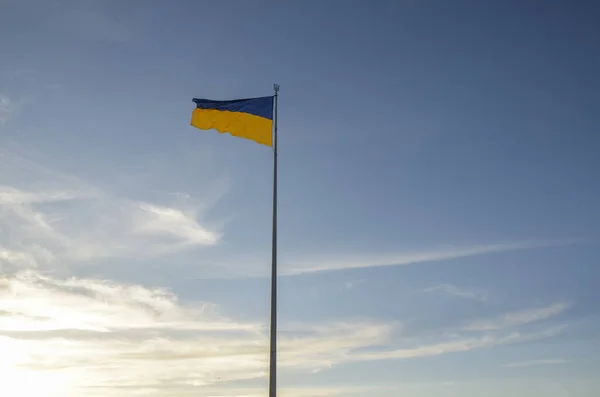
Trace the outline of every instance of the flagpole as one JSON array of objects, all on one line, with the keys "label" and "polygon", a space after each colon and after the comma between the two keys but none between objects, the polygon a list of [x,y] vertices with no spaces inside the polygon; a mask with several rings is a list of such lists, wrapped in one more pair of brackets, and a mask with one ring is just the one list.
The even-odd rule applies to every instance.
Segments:
[{"label": "flagpole", "polygon": [[273,171],[273,203],[272,226],[272,255],[271,278],[271,302],[270,325],[270,351],[269,374],[269,397],[276,397],[276,390],[277,384],[276,380],[277,368],[277,364],[276,360],[277,356],[277,145],[278,141],[277,136],[277,127],[278,119],[277,115],[278,107],[278,99],[279,85],[274,83],[274,120],[273,143],[274,166]]}]

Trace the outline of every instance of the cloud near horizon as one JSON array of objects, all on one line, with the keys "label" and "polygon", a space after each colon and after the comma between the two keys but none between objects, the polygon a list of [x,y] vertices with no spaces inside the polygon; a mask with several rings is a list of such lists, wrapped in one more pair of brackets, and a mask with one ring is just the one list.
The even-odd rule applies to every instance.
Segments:
[{"label": "cloud near horizon", "polygon": [[[38,387],[44,387],[62,396],[94,396],[102,393],[120,396],[119,391],[131,387],[146,390],[148,396],[166,396],[174,389],[190,392],[199,388],[225,385],[229,382],[265,378],[268,362],[268,328],[262,323],[239,321],[224,315],[219,307],[209,302],[182,301],[173,293],[165,289],[90,278],[59,278],[44,276],[32,270],[4,276],[0,281],[0,346],[3,352],[2,369],[8,379],[28,379]],[[403,324],[385,321],[352,319],[312,324],[282,324],[280,336],[280,367],[282,371],[314,372],[353,362],[421,358],[466,351],[551,337],[560,333],[563,327],[555,326],[539,329],[522,328],[516,322],[512,327],[448,337],[440,330],[432,331],[436,338],[403,338]],[[24,388],[23,397],[28,396],[31,390]]]}]

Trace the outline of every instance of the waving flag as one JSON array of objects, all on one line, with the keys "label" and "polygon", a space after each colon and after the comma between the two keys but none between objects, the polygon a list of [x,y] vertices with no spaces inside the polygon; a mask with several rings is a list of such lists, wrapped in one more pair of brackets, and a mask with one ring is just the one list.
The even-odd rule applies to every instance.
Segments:
[{"label": "waving flag", "polygon": [[191,125],[199,129],[206,130],[215,129],[221,133],[229,133],[234,136],[251,140],[269,146],[273,146],[272,132],[273,122],[273,110],[274,96],[256,98],[221,101],[194,98],[193,100],[196,104],[196,109],[194,109],[191,120]]}]

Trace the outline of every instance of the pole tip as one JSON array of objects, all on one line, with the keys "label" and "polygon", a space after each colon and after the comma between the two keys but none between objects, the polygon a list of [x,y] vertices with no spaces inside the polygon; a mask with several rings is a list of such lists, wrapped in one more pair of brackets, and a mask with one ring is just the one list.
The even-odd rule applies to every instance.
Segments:
[{"label": "pole tip", "polygon": [[279,88],[279,84],[274,84],[273,87],[274,91],[277,92],[278,92],[280,87]]}]

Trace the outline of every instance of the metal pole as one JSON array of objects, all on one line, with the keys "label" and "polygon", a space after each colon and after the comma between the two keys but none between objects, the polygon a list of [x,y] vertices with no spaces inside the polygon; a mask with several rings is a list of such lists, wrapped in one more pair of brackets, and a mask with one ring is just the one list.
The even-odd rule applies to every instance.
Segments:
[{"label": "metal pole", "polygon": [[271,302],[270,325],[270,342],[269,385],[269,397],[276,397],[276,388],[277,384],[276,380],[277,366],[276,360],[277,352],[277,140],[277,117],[278,99],[279,85],[274,83],[274,120],[273,145],[274,163],[273,196],[272,233],[272,256],[271,279]]}]

